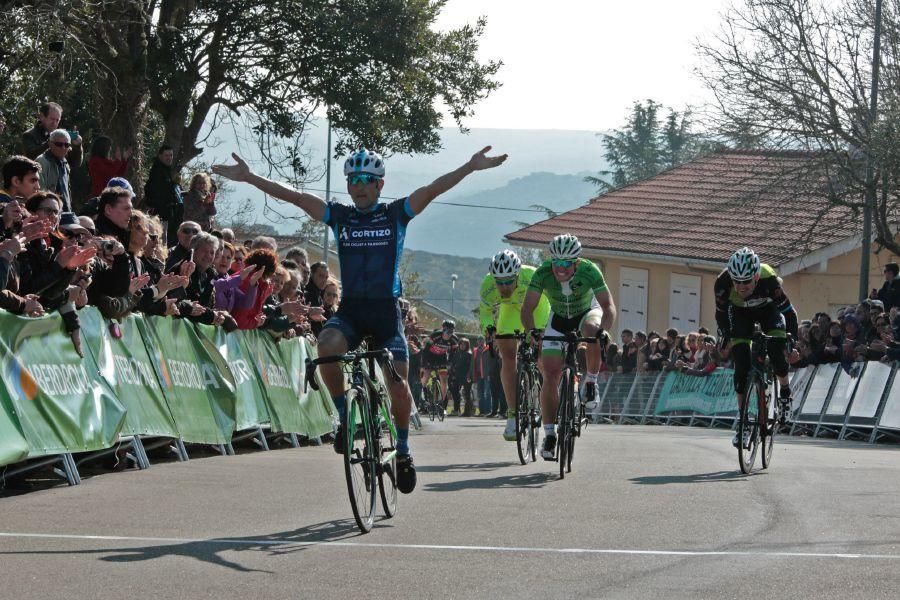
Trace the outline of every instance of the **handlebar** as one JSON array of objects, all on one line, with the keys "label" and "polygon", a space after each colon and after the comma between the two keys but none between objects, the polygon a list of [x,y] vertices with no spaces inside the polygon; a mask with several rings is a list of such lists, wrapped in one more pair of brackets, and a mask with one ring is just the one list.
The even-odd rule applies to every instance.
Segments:
[{"label": "handlebar", "polygon": [[390,350],[386,349],[362,352],[349,352],[344,354],[322,357],[312,360],[307,358],[305,362],[306,366],[306,375],[304,385],[304,392],[308,390],[308,386],[312,386],[317,392],[320,388],[315,379],[315,371],[319,365],[339,362],[344,363],[352,363],[356,364],[367,359],[373,359],[382,364],[386,364],[391,378],[394,382],[398,382],[402,381],[402,377],[398,374],[393,364],[393,356]]}]

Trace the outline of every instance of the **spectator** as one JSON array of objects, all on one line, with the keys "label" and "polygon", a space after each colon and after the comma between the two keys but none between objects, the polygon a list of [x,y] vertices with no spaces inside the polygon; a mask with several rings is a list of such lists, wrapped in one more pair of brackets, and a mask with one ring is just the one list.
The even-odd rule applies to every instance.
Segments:
[{"label": "spectator", "polygon": [[[40,178],[41,189],[54,192],[60,199],[62,204],[62,212],[68,212],[72,211],[71,192],[71,167],[67,157],[73,147],[69,133],[63,129],[56,129],[50,135],[49,148],[40,155],[36,160],[41,167]],[[73,163],[79,167],[81,163],[81,155],[80,150],[77,154],[73,154]]]},{"label": "spectator", "polygon": [[32,317],[38,317],[44,314],[44,307],[40,304],[39,297],[35,295],[20,296],[5,287],[16,256],[25,251],[25,236],[15,235],[0,242],[0,308],[12,313]]},{"label": "spectator", "polygon": [[293,247],[286,252],[285,259],[292,260],[300,267],[305,267],[308,271],[309,267],[309,260],[307,251],[300,247]]},{"label": "spectator", "polygon": [[890,312],[891,308],[896,306],[900,306],[900,264],[893,262],[885,264],[883,271],[884,282],[880,290],[878,290],[874,297],[882,302],[885,311]]},{"label": "spectator", "polygon": [[310,269],[311,273],[310,279],[304,291],[305,302],[310,306],[323,306],[323,289],[330,275],[327,263],[319,261],[313,264]]},{"label": "spectator", "polygon": [[278,250],[276,241],[273,237],[261,235],[253,239],[250,245],[250,250],[263,249],[267,249],[277,253]]},{"label": "spectator", "polygon": [[97,233],[101,235],[111,235],[126,248],[130,245],[129,239],[130,235],[129,228],[133,209],[132,202],[132,192],[122,187],[111,187],[105,189],[100,196],[99,209],[99,215],[95,222]]},{"label": "spectator", "polygon": [[606,355],[606,359],[601,369],[602,372],[606,372],[615,373],[620,372],[621,365],[620,362],[621,356],[618,345],[614,343],[610,343],[607,347]]},{"label": "spectator", "polygon": [[88,164],[88,169],[90,180],[90,197],[98,197],[106,187],[114,187],[109,183],[112,178],[124,177],[128,167],[128,163],[132,155],[132,149],[128,149],[123,152],[121,148],[117,148],[113,158],[112,141],[109,137],[101,135],[95,138],[92,144]]},{"label": "spectator", "polygon": [[223,228],[221,231],[224,241],[231,243],[233,246],[235,239],[235,234],[233,230],[229,228]]},{"label": "spectator", "polygon": [[24,204],[24,200],[40,190],[40,176],[41,168],[40,164],[24,156],[11,156],[2,166],[2,179],[3,189],[0,189],[0,204],[5,204],[17,198]]},{"label": "spectator", "polygon": [[666,370],[669,365],[669,357],[671,353],[671,346],[667,338],[659,338],[656,342],[656,346],[652,350],[647,361],[647,371],[657,371]]},{"label": "spectator", "polygon": [[163,226],[158,216],[147,215],[148,229],[148,236],[147,245],[143,256],[147,259],[151,260],[157,265],[160,272],[165,271],[165,265],[168,254],[168,250],[163,242]]},{"label": "spectator", "polygon": [[215,266],[218,276],[214,283],[215,293],[215,308],[233,314],[236,309],[246,310],[251,307],[256,300],[258,289],[258,283],[264,274],[264,270],[251,265],[246,267],[240,272],[230,276],[228,272],[234,249],[231,244],[224,242],[224,247],[217,255]]},{"label": "spectator", "polygon": [[234,245],[234,256],[230,272],[233,274],[239,272],[244,268],[246,256],[249,252],[244,245]]},{"label": "spectator", "polygon": [[490,416],[492,404],[490,383],[488,373],[487,354],[489,350],[485,338],[479,336],[473,353],[472,380],[475,386],[477,400],[478,404],[479,414],[483,416]]},{"label": "spectator", "polygon": [[164,262],[158,254],[160,225],[158,219],[138,210],[133,210],[130,224],[129,249],[130,271],[133,279],[146,274],[149,280],[147,286],[142,288],[137,310],[154,315],[177,316],[176,300],[166,296],[173,289],[187,285],[189,278],[176,274],[163,274]]},{"label": "spectator", "polygon": [[644,372],[646,367],[647,354],[648,348],[648,341],[647,334],[642,331],[637,331],[634,335],[634,345],[637,350],[635,372]]},{"label": "spectator", "polygon": [[863,343],[867,344],[875,338],[875,329],[872,321],[871,300],[866,300],[858,305],[854,313],[859,326],[859,338]]},{"label": "spectator", "polygon": [[246,289],[248,293],[254,288],[256,295],[246,308],[237,308],[231,312],[240,329],[255,329],[265,321],[265,317],[262,311],[263,304],[273,292],[273,286],[271,279],[278,265],[278,256],[274,251],[262,248],[253,251],[247,256],[245,271],[252,267],[254,274],[260,273],[255,284],[250,283]]},{"label": "spectator", "polygon": [[506,418],[508,407],[501,381],[502,363],[500,352],[495,348],[493,336],[491,336],[488,345],[487,353],[485,353],[487,362],[485,371],[490,384],[492,403],[490,416],[494,416],[498,418]]},{"label": "spectator", "polygon": [[[25,132],[22,137],[23,150],[22,154],[31,159],[35,159],[49,149],[51,133],[58,129],[62,116],[62,108],[58,103],[50,102],[42,105],[39,110],[38,119],[35,126]],[[72,162],[77,165],[81,164],[83,158],[81,145],[82,140],[75,130],[76,135],[74,140],[70,140],[74,145],[72,156]]]},{"label": "spectator", "polygon": [[630,329],[623,329],[621,333],[621,342],[622,340],[621,353],[620,372],[625,374],[634,372],[637,367],[637,361],[638,349],[636,344],[633,339],[634,335]]},{"label": "spectator", "polygon": [[189,191],[184,198],[184,220],[190,220],[198,223],[202,230],[207,231],[212,230],[213,219],[217,211],[211,189],[212,183],[208,173],[197,173],[191,178]]},{"label": "spectator", "polygon": [[174,149],[168,145],[162,145],[159,150],[150,170],[145,186],[144,201],[149,212],[157,215],[165,225],[167,232],[167,240],[171,242],[177,237],[178,225],[183,221],[183,201],[180,188],[176,182],[173,170],[174,156]]},{"label": "spectator", "polygon": [[222,324],[222,315],[215,313],[214,283],[217,274],[212,266],[220,241],[209,233],[199,232],[190,236],[190,249],[188,259],[171,265],[173,253],[170,254],[167,264],[167,272],[178,268],[178,274],[189,278],[187,286],[170,291],[168,296],[178,299],[178,311],[181,317],[205,324]]},{"label": "spectator", "polygon": [[688,363],[684,361],[677,361],[674,367],[684,374],[696,376],[706,376],[713,372],[717,367],[715,355],[716,353],[716,341],[714,337],[706,335],[702,339],[698,336],[695,342],[696,350],[694,354],[695,358],[694,363]]},{"label": "spectator", "polygon": [[166,264],[166,271],[170,271],[180,263],[190,261],[193,239],[202,232],[197,223],[190,221],[184,221],[176,231],[177,244],[169,248]]},{"label": "spectator", "polygon": [[466,338],[461,338],[458,350],[451,356],[449,368],[448,387],[449,394],[455,404],[447,413],[463,416],[471,416],[472,409],[470,369],[472,362],[472,353],[470,349],[470,341]]}]

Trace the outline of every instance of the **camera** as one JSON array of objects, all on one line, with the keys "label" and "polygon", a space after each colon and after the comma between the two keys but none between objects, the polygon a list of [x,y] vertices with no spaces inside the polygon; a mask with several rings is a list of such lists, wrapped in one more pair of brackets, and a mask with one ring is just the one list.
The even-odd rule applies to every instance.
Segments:
[{"label": "camera", "polygon": [[105,240],[100,243],[100,250],[105,253],[112,253],[115,248],[115,243],[111,240]]}]

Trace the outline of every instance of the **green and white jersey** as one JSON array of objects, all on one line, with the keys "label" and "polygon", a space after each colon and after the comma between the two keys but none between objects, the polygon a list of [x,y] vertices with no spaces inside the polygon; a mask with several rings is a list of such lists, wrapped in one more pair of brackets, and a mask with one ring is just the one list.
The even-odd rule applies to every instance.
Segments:
[{"label": "green and white jersey", "polygon": [[566,318],[571,318],[585,313],[595,305],[595,297],[597,293],[608,291],[603,275],[598,266],[590,260],[581,258],[578,262],[573,277],[565,282],[558,282],[553,274],[550,260],[546,261],[538,267],[531,280],[529,289],[543,294],[548,298],[553,314]]}]

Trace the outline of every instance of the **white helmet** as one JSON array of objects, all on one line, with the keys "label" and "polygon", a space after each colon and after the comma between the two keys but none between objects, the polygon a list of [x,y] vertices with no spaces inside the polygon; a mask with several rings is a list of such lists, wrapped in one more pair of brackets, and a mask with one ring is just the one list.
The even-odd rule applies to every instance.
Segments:
[{"label": "white helmet", "polygon": [[577,259],[581,253],[581,244],[576,236],[569,234],[562,234],[555,237],[551,242],[549,246],[549,253],[552,259],[565,260]]},{"label": "white helmet", "polygon": [[362,148],[350,156],[346,161],[344,167],[344,175],[348,176],[352,174],[371,174],[380,177],[384,177],[385,173],[384,159],[378,153]]},{"label": "white helmet", "polygon": [[750,280],[760,272],[760,261],[758,255],[746,246],[734,252],[730,258],[727,265],[727,270],[733,281],[745,282]]},{"label": "white helmet", "polygon": [[497,278],[507,278],[516,276],[519,272],[521,267],[521,260],[515,252],[507,249],[497,253],[491,261],[490,270],[491,275]]}]

